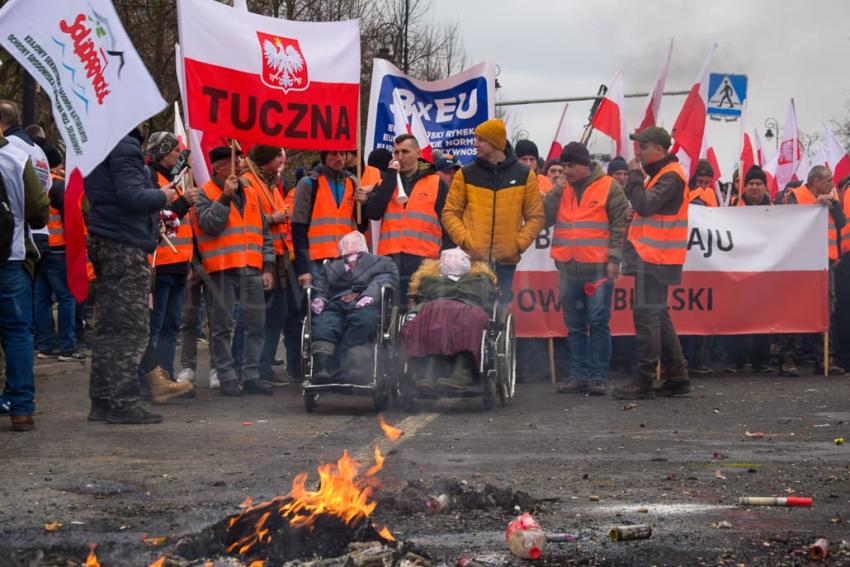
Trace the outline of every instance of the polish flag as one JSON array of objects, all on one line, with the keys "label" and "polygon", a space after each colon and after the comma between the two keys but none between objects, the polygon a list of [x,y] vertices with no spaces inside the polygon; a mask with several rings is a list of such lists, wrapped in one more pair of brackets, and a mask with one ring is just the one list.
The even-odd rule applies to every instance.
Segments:
[{"label": "polish flag", "polygon": [[360,84],[360,31],[358,21],[318,22],[292,21],[258,15],[211,0],[177,0],[179,38],[183,53],[183,73],[185,82],[186,120],[191,128],[223,137],[304,150],[352,150],[359,142],[357,134]]},{"label": "polish flag", "polygon": [[420,149],[420,157],[430,163],[433,163],[432,152],[432,147],[429,140],[427,131],[418,113],[410,108],[415,100],[406,101],[402,98],[400,89],[393,89],[393,104],[391,110],[393,114],[394,124],[394,131],[397,136],[405,132],[411,134],[415,137]]},{"label": "polish flag", "polygon": [[693,85],[685,101],[672,130],[672,136],[680,150],[680,160],[684,169],[693,175],[704,135],[707,111],[709,72],[709,66],[717,48],[715,43],[711,48]]},{"label": "polish flag", "polygon": [[176,100],[174,106],[174,134],[178,140],[181,150],[185,149],[187,146],[188,139],[185,127],[181,115],[179,104]]},{"label": "polish flag", "polygon": [[567,113],[569,104],[565,103],[560,119],[555,136],[551,144],[549,152],[547,156],[547,160],[558,159],[565,145],[575,140]]},{"label": "polish flag", "polygon": [[646,107],[643,118],[635,133],[637,133],[658,123],[663,92],[665,87],[666,79],[669,68],[671,62],[673,46],[673,39],[671,38],[666,60],[657,78],[652,91],[649,95],[647,99]]},{"label": "polish flag", "polygon": [[802,151],[799,163],[795,172],[791,180],[797,181],[801,181],[802,183],[806,183],[808,174],[812,166],[810,160],[806,151]]},{"label": "polish flag", "polygon": [[762,142],[757,130],[755,128],[753,131],[755,143],[755,156],[756,162],[758,166],[763,168],[765,161],[765,157],[763,149]]},{"label": "polish flag", "polygon": [[779,153],[777,150],[770,159],[766,161],[762,168],[764,171],[768,180],[768,190],[773,201],[780,190],[776,178],[776,171],[778,164]]},{"label": "polish flag", "polygon": [[[699,157],[708,161],[712,166],[714,172],[714,176],[712,180],[712,185],[716,191],[718,187],[717,182],[721,176],[721,172],[715,149],[711,140],[707,129],[706,128],[703,138],[703,142]],[[720,197],[717,202],[721,202]]]},{"label": "polish flag", "polygon": [[[190,150],[190,163],[192,168],[191,172],[195,184],[199,186],[209,181],[211,177],[210,172],[211,168],[208,162],[206,153],[202,146],[203,133],[190,127],[186,129],[181,119],[181,124],[185,133],[183,138]],[[185,112],[186,104],[186,98],[183,53],[178,42],[175,46],[175,59],[178,87]],[[179,111],[175,101],[175,135],[180,136],[177,132],[177,118]]]},{"label": "polish flag", "polygon": [[799,138],[796,115],[795,103],[793,97],[790,102],[777,155],[777,162],[775,172],[776,181],[780,189],[784,189],[785,185],[792,180],[799,167],[802,157],[802,150]]},{"label": "polish flag", "polygon": [[625,117],[625,103],[622,74],[618,72],[611,81],[611,85],[599,105],[591,121],[591,126],[595,129],[612,138],[616,144],[616,154],[628,160],[632,158],[632,149],[629,143],[628,132]]},{"label": "polish flag", "polygon": [[844,147],[837,139],[831,129],[824,123],[825,136],[824,134],[824,146],[828,165],[832,171],[834,180],[836,185],[842,180],[850,174],[850,157]]},{"label": "polish flag", "polygon": [[[743,188],[745,184],[746,176],[750,169],[752,167],[756,164],[756,160],[751,140],[749,134],[744,131],[741,150],[738,161],[739,171],[739,195],[743,193]],[[743,200],[739,200],[739,203],[743,204]]]}]

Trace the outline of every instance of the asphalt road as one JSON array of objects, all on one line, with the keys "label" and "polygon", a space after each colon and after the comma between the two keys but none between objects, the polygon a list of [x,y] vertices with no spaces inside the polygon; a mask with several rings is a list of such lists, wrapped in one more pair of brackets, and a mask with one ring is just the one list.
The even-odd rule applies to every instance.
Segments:
[{"label": "asphalt road", "polygon": [[[850,377],[719,375],[695,380],[695,390],[689,398],[640,401],[633,407],[612,399],[556,394],[549,383],[518,384],[518,396],[507,407],[483,412],[479,400],[436,402],[414,415],[391,409],[386,418],[406,431],[400,442],[379,441],[388,458],[380,475],[386,496],[416,485],[435,492],[440,484],[460,483],[470,491],[491,485],[528,492],[535,500],[535,516],[548,532],[569,532],[576,541],[546,547],[546,565],[795,565],[809,562],[801,554],[819,536],[831,540],[832,554],[824,564],[850,565],[850,551],[838,549],[850,535]],[[104,566],[152,563],[180,535],[196,532],[234,512],[245,498],[264,499],[288,492],[293,475],[339,458],[345,448],[366,461],[382,435],[368,398],[324,397],[316,413],[305,413],[298,385],[279,388],[273,397],[222,398],[206,387],[205,368],[200,369],[198,396],[159,407],[166,421],[155,426],[115,426],[86,422],[88,365],[38,361],[36,431],[14,435],[3,421],[0,445],[0,566],[16,564],[7,558],[46,548],[83,558],[93,541]],[[504,528],[514,511],[509,508],[453,509],[430,516],[418,500],[407,509],[378,507],[375,515],[401,539],[413,541],[437,564],[468,555],[490,565],[514,564],[504,545]],[[739,496],[812,496],[812,508],[745,508],[736,504]],[[654,534],[647,540],[613,544],[606,539],[612,525],[650,523]],[[167,536],[165,548],[144,544],[144,538]],[[59,531],[46,532],[45,523],[61,522]],[[849,444],[835,445],[836,437],[845,437]]]}]

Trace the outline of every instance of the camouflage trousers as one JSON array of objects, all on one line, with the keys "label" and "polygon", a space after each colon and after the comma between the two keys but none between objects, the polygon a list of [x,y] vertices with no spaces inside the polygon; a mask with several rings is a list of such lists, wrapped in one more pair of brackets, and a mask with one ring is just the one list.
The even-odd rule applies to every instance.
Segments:
[{"label": "camouflage trousers", "polygon": [[141,249],[107,239],[91,236],[88,242],[88,252],[95,269],[96,279],[94,283],[96,324],[94,337],[91,341],[92,355],[89,395],[91,399],[108,401],[113,408],[125,409],[138,403],[140,399],[138,367],[147,343],[149,331],[149,318],[148,297],[151,281],[151,270],[146,254]]}]

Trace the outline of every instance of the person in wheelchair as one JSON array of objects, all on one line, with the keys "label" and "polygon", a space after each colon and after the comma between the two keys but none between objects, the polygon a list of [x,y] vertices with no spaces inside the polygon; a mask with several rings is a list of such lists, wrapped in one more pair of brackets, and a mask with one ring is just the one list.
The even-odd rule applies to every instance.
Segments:
[{"label": "person in wheelchair", "polygon": [[[317,384],[344,381],[356,384],[366,384],[371,380],[372,346],[376,335],[380,313],[380,291],[383,283],[398,287],[398,270],[390,258],[368,253],[367,243],[362,233],[353,230],[339,240],[339,258],[324,263],[315,284],[315,296],[310,306],[313,313],[311,350],[315,370],[312,381]],[[338,376],[341,367],[345,369],[345,376]]]},{"label": "person in wheelchair", "polygon": [[490,326],[490,314],[498,296],[496,275],[487,263],[482,261],[471,262],[470,256],[459,247],[441,252],[440,260],[425,260],[411,279],[409,294],[415,306],[406,317],[400,332],[401,355],[413,366],[417,389],[435,388],[466,389],[474,385],[480,364],[482,334]]}]

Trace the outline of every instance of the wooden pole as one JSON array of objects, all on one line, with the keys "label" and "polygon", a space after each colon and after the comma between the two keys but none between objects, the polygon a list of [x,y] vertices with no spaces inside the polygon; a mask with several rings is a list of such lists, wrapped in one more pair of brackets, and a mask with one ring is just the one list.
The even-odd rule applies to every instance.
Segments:
[{"label": "wooden pole", "polygon": [[549,367],[551,383],[556,385],[556,373],[554,353],[554,341],[553,337],[548,337],[548,349]]},{"label": "wooden pole", "polygon": [[823,333],[823,373],[826,378],[829,374],[829,328]]},{"label": "wooden pole", "polygon": [[231,138],[231,170],[230,174],[235,176],[236,172],[236,140]]}]

